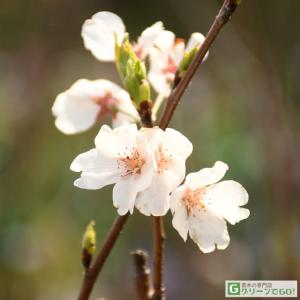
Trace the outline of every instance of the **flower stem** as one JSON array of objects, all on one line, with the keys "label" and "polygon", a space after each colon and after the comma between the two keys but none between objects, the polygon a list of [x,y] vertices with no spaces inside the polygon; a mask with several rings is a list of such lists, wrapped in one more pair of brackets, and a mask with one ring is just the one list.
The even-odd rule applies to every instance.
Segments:
[{"label": "flower stem", "polygon": [[154,291],[151,300],[165,300],[165,288],[163,282],[163,275],[164,255],[164,251],[165,243],[164,245],[165,238],[164,225],[163,221],[163,217],[153,217],[154,227],[154,250],[153,273],[153,289]]},{"label": "flower stem", "polygon": [[91,293],[95,282],[101,270],[115,243],[129,216],[129,214],[125,214],[127,215],[117,217],[110,230],[95,260],[91,266],[86,272],[83,280],[80,293],[77,300],[88,300]]},{"label": "flower stem", "polygon": [[184,75],[177,85],[175,89],[173,89],[170,95],[167,100],[167,104],[164,112],[160,122],[160,126],[163,130],[167,127],[180,100],[183,94],[187,88],[191,80],[204,58],[209,49],[218,35],[222,28],[228,21],[230,19],[236,8],[239,4],[241,0],[225,0],[209,31],[206,36],[204,41]]}]

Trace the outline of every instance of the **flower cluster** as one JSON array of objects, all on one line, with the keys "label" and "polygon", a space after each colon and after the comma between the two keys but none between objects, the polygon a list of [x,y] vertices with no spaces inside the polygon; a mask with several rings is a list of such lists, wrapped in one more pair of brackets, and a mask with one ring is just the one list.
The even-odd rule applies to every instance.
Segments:
[{"label": "flower cluster", "polygon": [[[128,212],[132,213],[135,206],[141,212],[146,215],[151,215],[160,216],[165,215],[169,208],[169,203],[170,193],[183,181],[185,174],[185,161],[192,151],[192,145],[190,141],[180,133],[173,129],[162,130],[157,127],[153,128],[143,128],[138,130],[136,125],[132,124],[122,126],[112,129],[106,125],[102,126],[95,140],[96,147],[78,156],[73,162],[71,166],[72,171],[82,172],[80,178],[75,181],[75,186],[86,189],[98,189],[106,185],[115,183],[113,191],[113,202],[120,215],[124,215]],[[181,145],[179,149],[178,144]]]},{"label": "flower cluster", "polygon": [[[113,127],[126,124],[139,122],[139,115],[133,103],[130,94],[113,82],[103,79],[90,81],[86,79],[81,79],[76,82],[66,91],[58,95],[52,108],[52,112],[56,118],[55,124],[59,130],[66,134],[74,134],[88,130],[91,127],[98,121],[103,121],[104,116],[109,116],[112,120]],[[194,48],[200,46],[204,39],[203,35],[199,33],[193,33],[186,47],[183,39],[176,39],[174,33],[165,30],[162,22],[157,22],[144,30],[136,42],[132,42],[132,48],[138,59],[144,61],[148,59],[150,64],[149,77],[149,81],[158,94],[164,97],[168,96],[170,91],[180,62],[186,54]],[[99,12],[92,16],[92,18],[85,21],[82,28],[82,36],[85,48],[91,51],[95,58],[101,61],[108,62],[115,62],[116,56],[116,45],[120,45],[126,37],[125,26],[121,18],[110,12]]]},{"label": "flower cluster", "polygon": [[[113,128],[103,125],[95,139],[95,148],[77,156],[71,164],[71,171],[80,172],[80,176],[73,184],[79,188],[93,190],[113,184],[113,204],[120,215],[132,214],[135,208],[146,216],[164,216],[170,209],[173,215],[172,224],[185,241],[189,235],[203,252],[212,252],[215,248],[224,249],[229,245],[229,237],[225,221],[234,224],[248,217],[250,210],[240,207],[248,203],[248,193],[239,183],[229,180],[221,181],[229,167],[224,163],[219,161],[211,167],[186,175],[186,161],[193,151],[192,143],[182,133],[170,128],[163,130],[156,126],[149,128],[138,128],[137,124],[143,123],[140,105],[144,100],[150,102],[150,83],[160,98],[166,98],[176,83],[184,73],[204,39],[201,33],[193,33],[187,43],[175,37],[174,33],[165,30],[162,22],[157,22],[143,31],[137,41],[130,43],[123,21],[115,14],[108,12],[99,12],[83,23],[82,34],[85,47],[100,61],[115,61],[125,89],[110,81],[102,79],[92,81],[81,78],[66,91],[58,95],[52,108],[57,128],[67,135],[85,131],[105,116],[110,116]],[[146,71],[146,64],[149,64],[149,72]]]}]

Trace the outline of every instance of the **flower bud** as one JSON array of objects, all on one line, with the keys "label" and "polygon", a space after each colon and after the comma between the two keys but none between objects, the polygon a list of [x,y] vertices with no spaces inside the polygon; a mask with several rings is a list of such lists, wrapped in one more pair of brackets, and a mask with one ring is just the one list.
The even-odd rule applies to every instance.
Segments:
[{"label": "flower bud", "polygon": [[139,88],[139,94],[141,99],[144,100],[150,100],[151,95],[150,90],[150,85],[148,81],[146,80],[142,80],[140,85]]},{"label": "flower bud", "polygon": [[118,71],[126,89],[130,95],[132,100],[136,107],[138,107],[142,101],[149,100],[151,95],[150,90],[150,86],[147,80],[147,74],[145,64],[141,61],[139,59],[135,53],[128,39],[128,34],[124,39],[121,45],[116,44],[115,50],[116,52],[116,63]]},{"label": "flower bud", "polygon": [[83,265],[86,270],[89,269],[92,257],[96,250],[96,232],[94,228],[96,222],[92,221],[91,221],[87,227],[82,240],[82,261]]},{"label": "flower bud", "polygon": [[189,51],[185,51],[182,59],[179,64],[178,69],[178,74],[179,78],[182,78],[184,74],[193,60],[199,48],[199,45],[193,48],[193,49]]}]

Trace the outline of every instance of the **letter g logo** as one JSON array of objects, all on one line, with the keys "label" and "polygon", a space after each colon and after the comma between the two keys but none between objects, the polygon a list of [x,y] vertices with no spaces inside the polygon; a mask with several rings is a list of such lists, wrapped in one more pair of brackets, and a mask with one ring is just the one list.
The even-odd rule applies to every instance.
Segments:
[{"label": "letter g logo", "polygon": [[228,295],[240,295],[240,283],[238,282],[227,282],[227,287]]}]

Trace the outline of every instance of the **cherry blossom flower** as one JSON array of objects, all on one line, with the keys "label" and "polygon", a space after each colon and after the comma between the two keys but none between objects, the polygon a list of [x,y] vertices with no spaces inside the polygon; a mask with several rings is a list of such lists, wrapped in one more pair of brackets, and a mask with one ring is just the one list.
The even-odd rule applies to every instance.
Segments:
[{"label": "cherry blossom flower", "polygon": [[138,193],[148,188],[156,171],[156,162],[147,141],[147,137],[143,132],[138,130],[135,124],[121,126],[113,129],[106,125],[102,126],[95,140],[96,147],[88,151],[77,156],[71,164],[71,170],[77,172],[81,172],[81,177],[74,182],[74,185],[80,188],[94,190],[115,183],[113,190],[113,205],[117,208],[120,215],[125,215],[128,211],[132,214]]},{"label": "cherry blossom flower", "polygon": [[148,78],[156,92],[163,95],[167,97],[169,94],[174,81],[176,72],[180,62],[183,57],[185,52],[192,50],[193,48],[202,44],[205,38],[202,34],[197,32],[193,33],[188,41],[186,47],[183,39],[176,39],[174,32],[163,30],[165,31],[160,32],[155,40],[154,46],[150,51],[150,68]]},{"label": "cherry blossom flower", "polygon": [[106,115],[110,115],[114,127],[124,124],[133,123],[137,122],[139,119],[138,113],[132,103],[129,94],[124,90],[114,83],[104,79],[92,81],[81,79],[76,82],[66,91],[58,95],[52,108],[53,115],[56,117],[55,126],[61,131],[66,134],[73,134],[85,131],[95,124],[97,120],[101,119]]},{"label": "cherry blossom flower", "polygon": [[157,165],[156,173],[152,180],[151,185],[145,190],[139,193],[137,198],[136,205],[140,212],[148,216],[148,215],[161,216],[166,214],[169,209],[169,205],[170,193],[175,190],[178,185],[182,182],[185,176],[185,161],[192,151],[193,147],[190,141],[178,131],[168,128],[164,131],[157,127],[149,129],[144,129],[143,131],[146,135],[152,151],[155,157]]},{"label": "cherry blossom flower", "polygon": [[211,168],[205,168],[197,172],[187,175],[185,182],[172,193],[170,203],[173,216],[172,224],[186,242],[188,234],[192,239],[204,253],[213,252],[215,248],[224,249],[228,246],[230,240],[225,220],[233,225],[242,220],[248,218],[250,213],[248,209],[239,207],[245,205],[248,201],[248,195],[245,189],[237,182],[229,180],[219,182],[225,174],[229,167],[224,163],[219,161]]},{"label": "cherry blossom flower", "polygon": [[[82,36],[85,48],[91,51],[96,58],[101,61],[114,61],[115,57],[115,42],[121,43],[126,33],[125,25],[120,17],[113,13],[104,11],[95,14],[89,19],[84,22],[82,29]],[[148,54],[159,32],[163,30],[163,22],[157,22],[151,26],[145,29],[134,45],[136,53],[140,59],[144,59]]]}]

